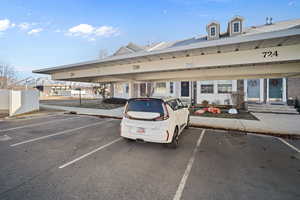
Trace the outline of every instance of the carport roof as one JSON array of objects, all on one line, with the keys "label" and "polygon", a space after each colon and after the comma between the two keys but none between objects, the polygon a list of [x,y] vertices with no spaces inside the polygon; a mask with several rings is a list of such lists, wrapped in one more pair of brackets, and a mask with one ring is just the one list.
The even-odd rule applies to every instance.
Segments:
[{"label": "carport roof", "polygon": [[33,71],[34,73],[51,74],[57,71],[81,67],[87,67],[93,64],[102,64],[117,61],[126,60],[143,57],[150,56],[158,56],[162,54],[174,53],[179,52],[212,47],[228,45],[271,39],[300,35],[300,19],[295,19],[297,20],[292,20],[279,22],[275,24],[270,25],[254,26],[244,29],[246,30],[240,35],[230,37],[226,37],[215,40],[206,40],[206,36],[196,38],[192,38],[185,40],[174,42],[165,43],[165,42],[157,44],[156,46],[149,48],[152,50],[138,51],[126,54],[118,55],[114,55],[106,58],[83,62],[42,69]]}]

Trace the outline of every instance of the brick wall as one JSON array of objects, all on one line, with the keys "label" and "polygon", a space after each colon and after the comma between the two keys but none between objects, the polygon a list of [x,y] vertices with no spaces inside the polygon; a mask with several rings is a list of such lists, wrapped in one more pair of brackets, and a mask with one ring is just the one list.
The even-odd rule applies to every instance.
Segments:
[{"label": "brick wall", "polygon": [[300,99],[300,78],[288,78],[287,81],[287,96],[288,98],[290,97],[294,97],[292,98],[297,97],[299,101]]}]

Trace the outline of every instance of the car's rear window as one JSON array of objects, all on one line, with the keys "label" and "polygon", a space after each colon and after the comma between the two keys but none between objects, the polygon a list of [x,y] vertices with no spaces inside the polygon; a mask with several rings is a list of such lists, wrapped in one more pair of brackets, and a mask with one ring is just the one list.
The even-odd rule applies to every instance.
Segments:
[{"label": "car's rear window", "polygon": [[156,99],[133,99],[128,102],[127,111],[145,112],[149,112],[160,113],[162,116],[164,113],[164,111],[162,105],[162,100]]}]

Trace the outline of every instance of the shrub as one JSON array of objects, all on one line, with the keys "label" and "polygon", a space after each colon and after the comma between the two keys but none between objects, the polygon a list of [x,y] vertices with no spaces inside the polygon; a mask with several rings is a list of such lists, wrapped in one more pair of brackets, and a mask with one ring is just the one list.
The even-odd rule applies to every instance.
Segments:
[{"label": "shrub", "polygon": [[209,102],[207,100],[203,100],[202,103],[202,104],[204,107],[208,107]]}]

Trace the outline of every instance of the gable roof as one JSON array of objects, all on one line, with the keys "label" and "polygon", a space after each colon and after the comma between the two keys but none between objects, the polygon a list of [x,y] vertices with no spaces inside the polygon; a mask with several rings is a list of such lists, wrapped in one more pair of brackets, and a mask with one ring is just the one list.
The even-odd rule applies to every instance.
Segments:
[{"label": "gable roof", "polygon": [[145,49],[135,44],[130,42],[130,43],[125,46],[120,47],[113,55],[114,56],[118,55],[122,55],[136,52],[142,51]]},{"label": "gable roof", "polygon": [[243,33],[238,35],[229,37],[228,32],[221,33],[219,39],[215,40],[208,40],[206,35],[195,37],[193,37],[182,40],[167,42],[162,42],[146,46],[140,46],[130,43],[124,47],[122,47],[111,56],[100,60],[96,60],[78,63],[56,67],[32,71],[38,73],[44,73],[48,74],[50,71],[82,66],[83,65],[88,65],[92,64],[109,62],[140,57],[150,55],[158,55],[163,53],[167,53],[190,50],[204,48],[226,45],[239,43],[244,42],[249,42],[261,40],[300,35],[300,19],[295,19],[293,20],[288,20],[274,23],[270,25],[265,25],[246,27],[243,31]]},{"label": "gable roof", "polygon": [[[255,34],[271,32],[295,28],[300,28],[300,19],[293,19],[295,20],[290,20],[282,21],[271,24],[266,24],[257,26],[253,26],[244,28],[242,35],[238,36],[244,37]],[[135,44],[131,43],[130,43],[126,46],[127,48],[130,44],[133,46],[137,46],[139,47],[139,51],[147,51],[148,52],[160,50],[183,46],[192,44],[196,44],[202,42],[208,42],[206,34],[201,36],[188,38],[186,39],[176,41],[164,42],[155,43],[154,45],[146,47],[141,47]],[[229,34],[227,30],[226,32],[220,33],[220,39],[224,38],[229,37]],[[239,16],[235,16],[230,20],[239,19],[243,19],[243,18]],[[128,53],[133,53],[138,52],[138,51],[132,51]],[[215,23],[213,20],[210,24]],[[238,37],[236,36],[230,36],[233,37]],[[117,55],[121,55],[119,54],[114,54]]]}]

